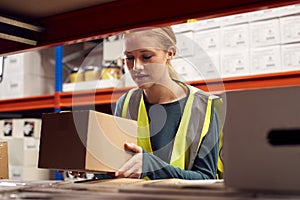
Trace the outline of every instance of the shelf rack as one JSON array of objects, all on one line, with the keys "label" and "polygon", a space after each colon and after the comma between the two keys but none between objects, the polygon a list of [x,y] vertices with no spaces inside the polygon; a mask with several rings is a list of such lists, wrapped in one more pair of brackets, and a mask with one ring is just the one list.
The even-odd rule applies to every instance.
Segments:
[{"label": "shelf rack", "polygon": [[[229,15],[282,6],[295,4],[299,4],[300,0],[245,0],[241,1],[235,0],[221,0],[217,3],[213,3],[209,1],[192,0],[188,2],[179,0],[167,0],[163,1],[159,0],[148,1],[130,0],[115,1],[69,12],[63,12],[57,15],[40,18],[30,19],[26,20],[32,24],[38,25],[46,29],[36,36],[38,42],[37,45],[33,46],[0,39],[0,55],[5,55],[32,50],[75,43],[103,38],[116,33],[133,28],[145,26],[172,25],[185,22],[189,19],[204,19]],[[54,94],[6,100],[0,100],[0,112],[12,112],[45,109],[53,109],[58,111],[65,108],[75,106],[82,106],[91,104],[102,105],[108,105],[116,101],[112,98],[112,94],[119,96],[125,93],[128,88],[123,88],[119,89],[103,89],[94,91],[66,92],[62,92],[58,88]],[[224,90],[236,90],[275,87],[291,86],[300,85],[300,71],[294,71],[292,72],[285,72],[268,74],[244,76],[232,78],[225,78],[221,80],[197,81],[190,82],[190,84],[204,90],[208,90],[207,83],[209,86],[209,90],[215,92],[223,92],[219,90],[224,86]],[[173,9],[165,9],[170,7],[171,5]]]},{"label": "shelf rack", "polygon": [[[119,97],[131,88],[108,88],[106,89],[102,89],[86,91],[68,92],[57,92],[50,95],[46,95],[14,99],[2,100],[0,102],[0,112],[9,112],[27,110],[33,110],[49,108],[63,108],[75,106],[82,106],[94,104],[95,105],[110,105],[111,103],[115,103],[116,98]],[[300,86],[300,70],[298,71],[285,72],[277,73],[245,76],[230,78],[224,78],[223,80],[193,81],[188,83],[194,86],[207,91],[209,86],[210,92],[217,92],[215,93],[224,92],[219,90],[223,88],[227,91],[247,89],[268,88],[275,87],[296,86]]]}]

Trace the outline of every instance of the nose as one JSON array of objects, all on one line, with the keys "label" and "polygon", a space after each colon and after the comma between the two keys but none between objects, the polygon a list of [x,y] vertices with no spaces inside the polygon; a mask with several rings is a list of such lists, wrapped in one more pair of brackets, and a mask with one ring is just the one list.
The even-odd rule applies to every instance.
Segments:
[{"label": "nose", "polygon": [[145,69],[144,68],[144,66],[143,61],[142,63],[139,59],[135,59],[133,65],[133,70],[138,71]]}]

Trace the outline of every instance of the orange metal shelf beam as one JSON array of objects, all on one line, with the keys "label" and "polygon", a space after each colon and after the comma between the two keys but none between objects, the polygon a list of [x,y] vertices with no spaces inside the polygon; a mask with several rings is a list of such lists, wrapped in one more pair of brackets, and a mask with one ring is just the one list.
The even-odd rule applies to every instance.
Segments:
[{"label": "orange metal shelf beam", "polygon": [[300,86],[300,70],[298,71],[283,72],[275,73],[255,75],[243,76],[215,80],[203,81],[194,81],[188,83],[195,86],[206,91],[219,92],[229,91],[234,90],[255,89],[264,88],[281,87],[292,86]]},{"label": "orange metal shelf beam", "polygon": [[[108,89],[102,89],[86,91],[70,92],[62,92],[51,95],[47,95],[32,97],[15,99],[3,100],[0,101],[0,112],[9,112],[27,110],[35,110],[47,108],[59,108],[90,105],[109,105],[116,102],[119,97],[126,92],[130,88],[110,88]],[[300,70],[298,71],[277,73],[246,76],[205,81],[191,81],[190,84],[203,90],[218,93],[233,90],[251,89],[290,86],[300,86]]]},{"label": "orange metal shelf beam", "polygon": [[5,100],[0,100],[0,112],[11,112],[15,111],[32,110],[44,109],[51,108],[49,109],[54,108],[54,96],[52,95],[45,95],[41,96],[38,96],[22,98],[18,98]]},{"label": "orange metal shelf beam", "polygon": [[[86,91],[70,92],[62,92],[51,95],[47,95],[23,98],[3,100],[0,101],[0,112],[7,112],[27,110],[35,110],[49,108],[59,108],[76,106],[108,104],[115,103],[117,99],[130,88],[110,88],[108,89],[102,89]],[[290,86],[300,86],[300,71],[295,71],[291,72],[286,72],[246,76],[205,81],[191,81],[190,84],[206,91],[215,92],[223,92],[233,90],[279,87]]]}]

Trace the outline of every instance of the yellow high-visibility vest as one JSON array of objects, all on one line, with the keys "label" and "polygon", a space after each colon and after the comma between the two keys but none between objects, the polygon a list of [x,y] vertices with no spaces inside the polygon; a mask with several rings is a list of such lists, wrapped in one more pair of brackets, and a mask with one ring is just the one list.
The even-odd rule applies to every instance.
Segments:
[{"label": "yellow high-visibility vest", "polygon": [[[203,139],[208,133],[211,121],[211,116],[214,108],[219,110],[221,103],[221,99],[217,96],[206,93],[199,89],[192,86],[181,83],[179,83],[185,85],[188,89],[188,95],[183,112],[181,121],[175,137],[171,157],[170,164],[181,169],[191,169]],[[123,103],[121,117],[137,120],[138,126],[138,135],[137,144],[149,153],[153,153],[150,137],[149,121],[143,97],[143,91],[137,88],[133,88],[127,93]],[[217,170],[217,178],[222,178],[223,170],[223,165],[219,154]],[[220,129],[219,150],[222,148],[222,133]]]}]

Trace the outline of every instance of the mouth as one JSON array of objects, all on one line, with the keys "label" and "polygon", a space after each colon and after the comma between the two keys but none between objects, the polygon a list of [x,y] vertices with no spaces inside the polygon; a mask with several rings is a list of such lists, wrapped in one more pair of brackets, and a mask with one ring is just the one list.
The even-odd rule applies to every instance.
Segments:
[{"label": "mouth", "polygon": [[144,74],[135,74],[133,75],[134,79],[138,80],[141,79],[148,77],[148,75]]}]

